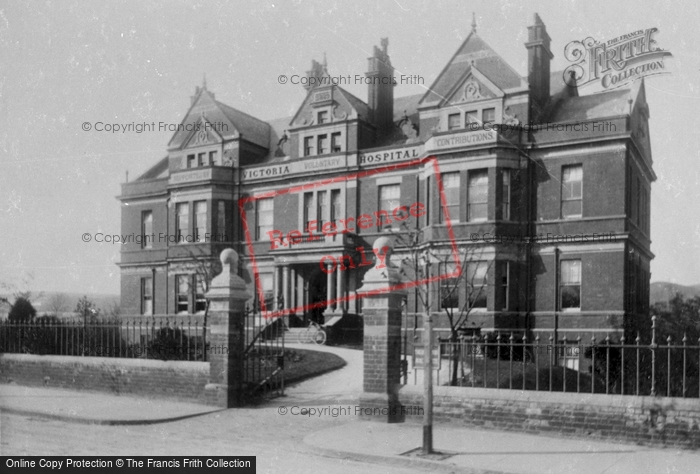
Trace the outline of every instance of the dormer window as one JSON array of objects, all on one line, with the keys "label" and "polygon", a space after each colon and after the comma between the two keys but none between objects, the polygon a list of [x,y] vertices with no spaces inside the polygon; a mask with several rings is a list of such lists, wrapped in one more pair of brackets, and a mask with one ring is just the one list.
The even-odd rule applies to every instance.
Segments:
[{"label": "dormer window", "polygon": [[467,111],[466,114],[466,123],[469,124],[474,123],[478,123],[478,111],[474,110],[475,111]]},{"label": "dormer window", "polygon": [[193,154],[187,156],[187,168],[194,168],[195,166],[195,155]]},{"label": "dormer window", "polygon": [[328,112],[326,111],[319,111],[317,115],[317,123],[320,124],[328,123]]},{"label": "dormer window", "polygon": [[206,165],[206,153],[199,153],[198,156],[197,166],[200,167],[202,167]]},{"label": "dormer window", "polygon": [[217,151],[210,151],[209,154],[209,164],[210,166],[214,166],[218,165],[217,160],[217,155],[218,155]]}]

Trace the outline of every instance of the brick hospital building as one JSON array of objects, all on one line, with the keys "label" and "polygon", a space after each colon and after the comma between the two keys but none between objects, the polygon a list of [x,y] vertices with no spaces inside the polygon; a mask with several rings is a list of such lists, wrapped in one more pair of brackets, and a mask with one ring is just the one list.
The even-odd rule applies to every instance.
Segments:
[{"label": "brick hospital building", "polygon": [[[527,77],[521,76],[472,30],[424,94],[394,98],[394,71],[386,39],[381,41],[366,64],[367,94],[366,101],[323,79],[330,77],[326,64],[313,61],[306,77],[321,85],[305,85],[307,93],[294,116],[266,122],[218,101],[206,85],[197,88],[181,127],[168,142],[166,155],[142,176],[122,185],[122,233],[155,236],[122,246],[121,267],[122,312],[133,314],[198,313],[204,309],[207,273],[197,269],[217,260],[222,248],[233,247],[244,256],[244,272],[250,282],[251,308],[260,308],[260,298],[268,310],[290,309],[352,295],[361,285],[366,266],[344,269],[331,263],[372,257],[372,244],[380,235],[420,233],[417,246],[448,257],[453,242],[468,259],[458,291],[444,291],[452,279],[433,283],[430,292],[437,327],[446,327],[444,307],[471,307],[467,325],[483,332],[501,331],[532,334],[557,330],[558,338],[622,333],[647,312],[650,275],[650,188],[654,179],[648,125],[649,114],[643,80],[612,91],[585,96],[563,82],[563,73],[549,71],[553,53],[544,22],[535,14],[522,53],[528,56]],[[296,314],[301,319],[362,314],[362,299],[350,299]],[[358,217],[403,206],[401,219],[360,227]],[[436,167],[420,158],[436,157],[445,200],[440,199]],[[451,273],[455,265],[433,263],[430,272]],[[250,276],[253,255],[259,274],[259,292]],[[421,310],[412,291],[408,293],[407,311]],[[339,230],[324,236],[322,226]],[[238,204],[244,201],[245,224]],[[448,215],[454,238],[449,236]]]}]

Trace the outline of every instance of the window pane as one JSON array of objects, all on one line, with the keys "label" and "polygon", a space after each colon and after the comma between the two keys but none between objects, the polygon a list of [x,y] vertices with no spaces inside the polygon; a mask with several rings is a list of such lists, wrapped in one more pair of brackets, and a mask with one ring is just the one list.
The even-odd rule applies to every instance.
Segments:
[{"label": "window pane", "polygon": [[338,152],[342,151],[341,136],[341,132],[336,132],[338,133],[333,133],[331,136],[332,144],[331,142],[332,152]]},{"label": "window pane", "polygon": [[328,120],[328,115],[327,111],[322,111],[318,112],[318,124],[322,124],[327,122]]},{"label": "window pane", "polygon": [[488,262],[467,262],[466,276],[467,294],[470,307],[479,308],[486,308],[487,304],[487,278]]},{"label": "window pane", "polygon": [[581,260],[566,260],[560,262],[560,276],[561,284],[560,289],[561,309],[567,309],[580,308],[581,274]]},{"label": "window pane", "polygon": [[472,221],[477,220],[487,220],[488,186],[488,175],[486,170],[469,172],[468,189],[468,220]]},{"label": "window pane", "polygon": [[448,130],[453,130],[462,128],[461,119],[461,114],[452,114],[448,116]]},{"label": "window pane", "polygon": [[142,278],[141,282],[142,297],[142,314],[147,315],[153,315],[152,298],[152,293],[153,289],[152,284],[152,278]]},{"label": "window pane", "polygon": [[257,201],[257,211],[256,220],[257,224],[256,239],[259,240],[266,238],[269,232],[273,230],[273,225],[274,203],[273,198],[265,198]]},{"label": "window pane", "polygon": [[317,229],[321,229],[325,221],[326,216],[328,211],[327,192],[325,191],[319,191],[317,197],[318,206],[317,211],[317,218],[318,222]]},{"label": "window pane", "polygon": [[486,288],[473,287],[469,293],[469,303],[470,307],[475,308],[487,308],[487,293]]},{"label": "window pane", "polygon": [[566,260],[561,262],[561,274],[562,284],[581,284],[581,264],[580,260]]},{"label": "window pane", "polygon": [[314,137],[306,137],[304,140],[304,156],[310,156],[314,154]]},{"label": "window pane", "polygon": [[[458,171],[457,173],[446,173],[442,175],[443,188],[445,195],[445,203],[448,209],[449,215],[451,222],[459,222],[460,212],[460,175]],[[440,211],[440,216],[441,222],[446,222],[444,214],[444,209],[441,202]]]},{"label": "window pane", "polygon": [[466,121],[468,124],[471,123],[478,123],[478,112],[476,111],[470,111],[466,112]]},{"label": "window pane", "polygon": [[500,288],[500,300],[501,306],[503,310],[509,310],[509,262],[499,262]]},{"label": "window pane", "polygon": [[205,275],[197,274],[195,276],[195,312],[197,313],[204,312],[206,308],[206,301],[205,294],[206,290],[204,276]]},{"label": "window pane", "polygon": [[203,242],[205,238],[207,221],[207,206],[206,201],[199,201],[194,203],[195,209],[195,241],[199,242]]},{"label": "window pane", "polygon": [[176,206],[176,219],[177,243],[185,243],[188,237],[189,225],[189,203],[178,203]]},{"label": "window pane", "polygon": [[331,221],[337,224],[338,219],[341,217],[341,212],[340,191],[338,190],[333,190],[331,193]]},{"label": "window pane", "polygon": [[484,109],[483,112],[483,123],[485,124],[490,123],[494,123],[495,121],[495,110],[494,108],[490,108],[488,109]]},{"label": "window pane", "polygon": [[153,226],[153,217],[151,211],[146,211],[142,213],[142,248],[152,248]]},{"label": "window pane", "polygon": [[502,216],[502,220],[510,220],[510,196],[511,192],[510,177],[510,170],[502,170],[502,196],[501,205],[502,207],[501,212]]},{"label": "window pane", "polygon": [[213,166],[217,166],[218,164],[218,156],[217,158],[218,152],[216,151],[210,151],[209,154],[209,164]]},{"label": "window pane", "polygon": [[562,217],[578,217],[582,216],[582,165],[576,165],[574,166],[567,166],[562,168]]},{"label": "window pane", "polygon": [[567,309],[580,308],[580,286],[561,286],[561,305],[562,309]]},{"label": "window pane", "polygon": [[176,307],[178,313],[187,313],[189,308],[188,307],[189,279],[189,275],[177,275],[176,278]]},{"label": "window pane", "polygon": [[324,134],[325,135],[319,135],[318,140],[318,153],[319,155],[323,154],[328,153],[328,136]]},{"label": "window pane", "polygon": [[[385,185],[379,187],[379,211],[386,211],[389,216],[391,215],[391,211],[396,207],[400,206],[400,185],[396,184],[397,185]],[[383,228],[391,227],[391,224],[387,225],[381,225],[387,219],[383,216],[378,227],[377,225],[379,231]]]},{"label": "window pane", "polygon": [[380,189],[381,200],[387,202],[391,200],[400,200],[400,187],[397,183],[397,185],[391,185],[381,186]]},{"label": "window pane", "polygon": [[229,239],[227,234],[226,223],[226,207],[224,201],[218,201],[217,208],[217,227],[216,232],[218,241],[228,241]]},{"label": "window pane", "polygon": [[[458,278],[445,278],[439,280],[440,296],[440,304],[441,309],[446,308],[459,308],[459,292],[457,286],[458,282]],[[447,275],[455,272],[455,265],[451,263],[440,264],[440,275]]]},{"label": "window pane", "polygon": [[303,232],[307,232],[310,220],[312,220],[313,212],[313,193],[304,193],[304,219],[303,228],[304,226]]}]

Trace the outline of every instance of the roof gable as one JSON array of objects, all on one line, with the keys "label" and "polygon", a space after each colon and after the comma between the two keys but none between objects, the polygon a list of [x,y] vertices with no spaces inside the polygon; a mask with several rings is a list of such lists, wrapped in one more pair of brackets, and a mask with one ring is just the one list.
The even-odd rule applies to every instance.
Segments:
[{"label": "roof gable", "polygon": [[311,88],[306,97],[290,122],[290,127],[299,127],[313,125],[316,121],[314,110],[331,106],[330,121],[341,121],[349,118],[353,119],[359,116],[367,117],[369,114],[369,108],[363,101],[336,85]]},{"label": "roof gable", "polygon": [[503,91],[524,85],[522,78],[489,46],[473,31],[472,31],[461,45],[421,100],[420,106],[432,106],[443,102],[449,94],[465,76],[472,65],[497,88]]},{"label": "roof gable", "polygon": [[[224,140],[221,134],[217,132],[217,127],[208,120],[204,114],[198,119],[195,123],[195,125],[189,133],[189,135],[184,141],[183,149],[192,148],[208,145],[220,143]],[[235,129],[233,133],[237,135],[237,131]]]},{"label": "roof gable", "polygon": [[192,145],[193,131],[202,120],[209,123],[221,140],[235,139],[241,137],[250,142],[266,148],[269,142],[270,128],[268,124],[247,114],[215,100],[214,95],[205,88],[201,88],[198,92],[184,118],[173,135],[168,145],[168,150],[175,150]]},{"label": "roof gable", "polygon": [[478,70],[473,64],[466,72],[461,80],[457,81],[451,91],[446,95],[446,99],[441,102],[440,105],[454,105],[501,97],[505,95],[503,91]]}]

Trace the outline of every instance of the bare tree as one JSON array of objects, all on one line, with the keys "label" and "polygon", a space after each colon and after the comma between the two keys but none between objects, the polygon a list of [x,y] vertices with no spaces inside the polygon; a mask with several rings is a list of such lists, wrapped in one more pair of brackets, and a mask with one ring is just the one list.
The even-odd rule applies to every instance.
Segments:
[{"label": "bare tree", "polygon": [[48,299],[47,304],[47,308],[49,315],[59,317],[61,313],[67,312],[68,308],[68,297],[63,293],[55,293]]},{"label": "bare tree", "polygon": [[[457,256],[451,246],[442,249],[432,246],[430,242],[424,242],[422,229],[410,230],[405,227],[399,232],[392,232],[396,238],[398,254],[403,253],[401,272],[411,281],[432,280],[431,272],[436,270],[440,276],[435,283],[437,290],[431,292],[431,288],[436,288],[431,283],[415,286],[415,294],[426,318],[432,311],[444,311],[449,324],[449,343],[459,342],[460,331],[464,330],[469,319],[475,308],[480,307],[486,296],[487,278],[494,260],[483,261],[483,247],[465,244],[457,245]],[[459,375],[459,350],[452,350],[450,354],[453,358],[451,378],[451,385],[457,385]],[[461,296],[462,287],[466,290]],[[437,297],[431,299],[431,294]]]},{"label": "bare tree", "polygon": [[[192,250],[188,251],[191,259],[185,266],[191,273],[195,275],[195,313],[198,312],[196,295],[200,294],[206,295],[210,288],[212,279],[221,272],[221,265],[219,259],[205,254],[201,249],[197,253]],[[204,299],[203,316],[203,327],[202,334],[203,347],[206,352],[206,333],[208,322],[208,314],[210,303],[208,299]]]}]

